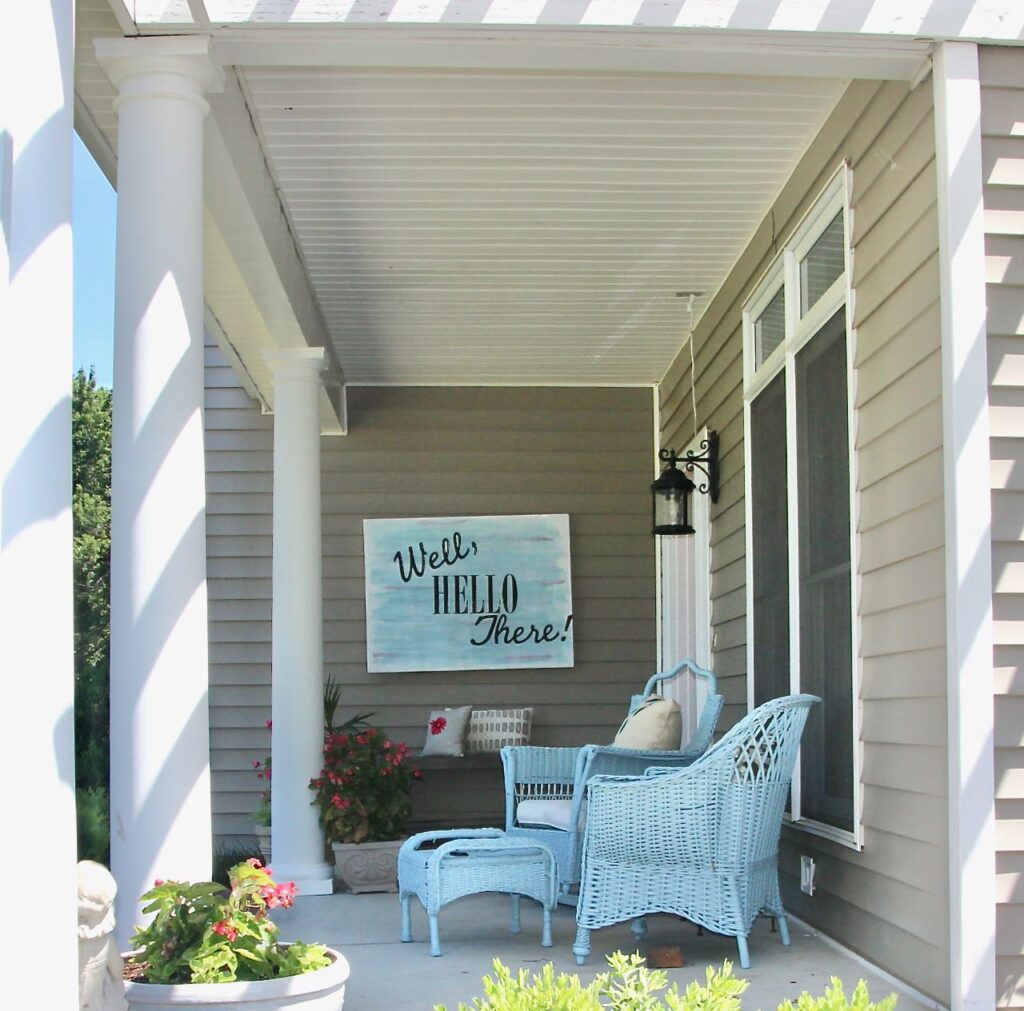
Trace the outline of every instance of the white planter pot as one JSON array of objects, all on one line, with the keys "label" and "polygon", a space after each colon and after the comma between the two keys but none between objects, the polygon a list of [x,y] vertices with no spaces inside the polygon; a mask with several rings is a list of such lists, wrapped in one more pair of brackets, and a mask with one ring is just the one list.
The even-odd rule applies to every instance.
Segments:
[{"label": "white planter pot", "polygon": [[354,893],[369,892],[397,892],[397,864],[398,852],[405,839],[380,842],[350,843],[332,843],[336,872],[335,876]]},{"label": "white planter pot", "polygon": [[165,1011],[185,1007],[223,1008],[229,1011],[282,1011],[297,1007],[304,1011],[342,1011],[346,985],[349,974],[349,964],[339,951],[327,949],[334,961],[331,965],[313,972],[271,980],[228,983],[192,983],[169,985],[125,982],[125,991],[130,1011]]}]

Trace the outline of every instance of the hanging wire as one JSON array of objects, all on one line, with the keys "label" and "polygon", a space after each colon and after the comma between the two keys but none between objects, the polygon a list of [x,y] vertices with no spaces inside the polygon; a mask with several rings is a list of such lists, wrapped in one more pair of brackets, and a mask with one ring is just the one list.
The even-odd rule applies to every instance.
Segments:
[{"label": "hanging wire", "polygon": [[690,375],[691,381],[691,398],[693,414],[694,430],[694,439],[696,439],[698,430],[695,383],[695,363],[693,333],[691,329],[689,340],[690,359],[691,369]]}]

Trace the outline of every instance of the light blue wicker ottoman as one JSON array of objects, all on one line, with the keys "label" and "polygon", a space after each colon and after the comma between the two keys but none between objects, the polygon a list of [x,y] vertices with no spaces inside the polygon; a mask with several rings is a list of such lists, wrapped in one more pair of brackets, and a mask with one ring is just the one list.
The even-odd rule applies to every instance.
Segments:
[{"label": "light blue wicker ottoman", "polygon": [[551,914],[556,902],[557,874],[554,852],[546,845],[532,840],[514,838],[497,829],[453,829],[420,833],[407,839],[400,849],[398,860],[399,894],[402,912],[401,941],[411,942],[410,898],[415,895],[428,913],[432,956],[441,956],[438,928],[438,913],[442,907],[458,898],[482,892],[500,892],[509,894],[511,899],[511,932],[520,932],[519,898],[523,894],[540,902],[543,908],[542,946],[551,947]]}]

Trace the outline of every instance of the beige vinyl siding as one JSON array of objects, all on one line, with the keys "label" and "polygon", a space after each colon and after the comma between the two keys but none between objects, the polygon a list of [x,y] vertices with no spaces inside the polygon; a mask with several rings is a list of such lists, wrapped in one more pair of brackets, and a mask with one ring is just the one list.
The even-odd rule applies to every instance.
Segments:
[{"label": "beige vinyl siding", "polygon": [[[747,710],[746,655],[747,646],[744,469],[742,306],[801,218],[845,158],[853,170],[852,224],[855,345],[855,467],[859,561],[857,593],[861,651],[863,851],[794,829],[785,830],[780,865],[787,908],[942,1003],[949,1001],[943,513],[936,201],[931,87],[854,81],[820,131],[695,330],[693,341],[698,423],[721,432],[722,494],[711,516],[713,661],[728,702],[723,723],[730,726]],[[685,346],[660,385],[661,444],[678,447],[691,439],[694,425],[689,348]],[[799,856],[811,855],[817,863],[817,891],[813,898],[799,892]]]},{"label": "beige vinyl siding", "polygon": [[[611,740],[630,699],[654,669],[656,644],[654,546],[649,530],[653,406],[650,388],[353,388],[349,389],[349,436],[322,438],[324,669],[344,684],[341,715],[372,709],[375,723],[416,748],[423,744],[429,710],[445,706],[535,707],[533,742],[545,744]],[[366,671],[362,519],[378,517],[491,515],[519,513],[569,513],[573,586],[575,665],[572,669],[371,674]],[[211,721],[215,830],[218,835],[248,835],[259,786],[251,762],[268,753],[270,702],[273,420],[248,401],[217,349],[208,347],[207,387],[208,531],[211,645]],[[487,823],[503,817],[500,777],[496,757],[483,769],[431,771],[414,796],[417,819]]]},{"label": "beige vinyl siding", "polygon": [[982,86],[982,142],[988,290],[988,340],[992,493],[992,530],[995,722],[997,925],[997,992],[1000,1007],[1024,1008],[1024,480],[1021,476],[1024,459],[1024,50],[983,48],[979,51]]}]

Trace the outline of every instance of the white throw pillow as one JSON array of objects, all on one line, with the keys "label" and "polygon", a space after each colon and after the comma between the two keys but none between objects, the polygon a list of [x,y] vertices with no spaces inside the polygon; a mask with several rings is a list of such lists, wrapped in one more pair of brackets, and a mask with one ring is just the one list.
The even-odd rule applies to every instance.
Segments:
[{"label": "white throw pillow", "polygon": [[421,752],[421,758],[433,755],[439,756],[462,757],[464,753],[464,741],[466,729],[472,707],[468,705],[462,707],[431,711],[428,721],[425,744]]},{"label": "white throw pillow", "polygon": [[680,748],[682,729],[680,708],[675,701],[656,696],[649,696],[640,705],[636,711],[626,718],[612,742],[614,746],[637,750],[676,750]]}]

